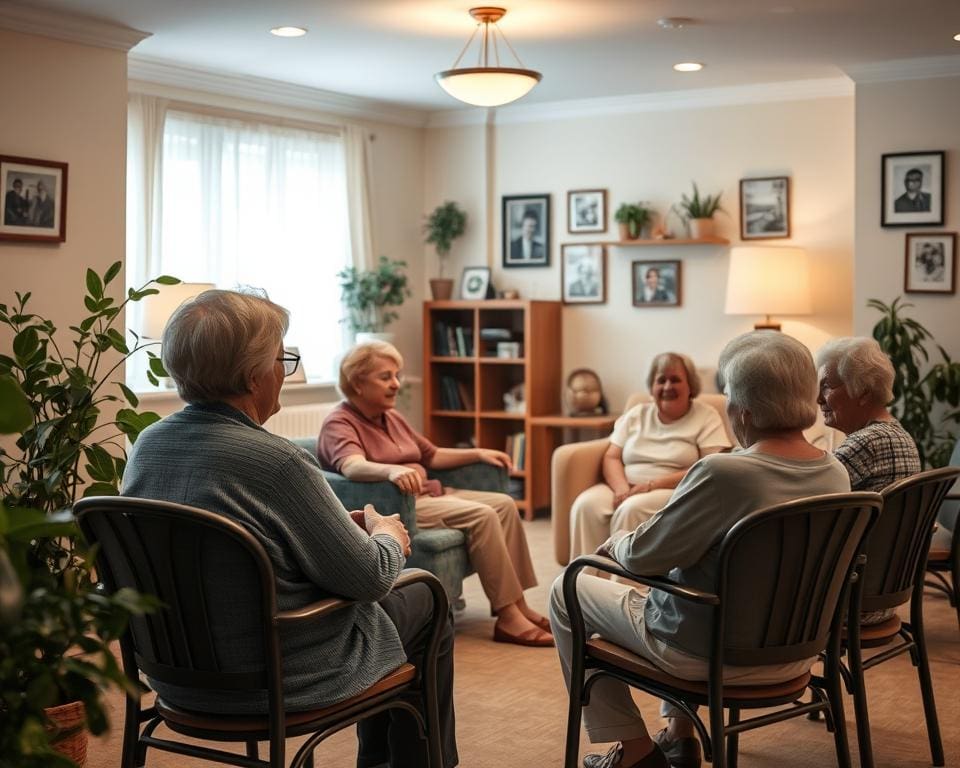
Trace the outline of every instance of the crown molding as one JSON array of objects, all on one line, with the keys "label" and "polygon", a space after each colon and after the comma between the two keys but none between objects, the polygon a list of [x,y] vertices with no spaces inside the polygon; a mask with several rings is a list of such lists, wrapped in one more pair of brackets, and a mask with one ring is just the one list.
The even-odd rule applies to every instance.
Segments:
[{"label": "crown molding", "polygon": [[944,56],[894,60],[847,66],[844,71],[857,83],[872,83],[956,76],[960,76],[960,55]]},{"label": "crown molding", "polygon": [[123,51],[127,51],[152,34],[94,18],[74,15],[58,11],[30,7],[18,3],[0,2],[0,29],[41,36],[80,44]]},{"label": "crown molding", "polygon": [[[535,122],[619,114],[699,109],[713,107],[780,102],[824,98],[853,97],[854,89],[852,81],[846,77],[829,78],[644,94],[517,105],[495,109],[496,124]],[[427,127],[478,125],[486,123],[486,110],[471,110],[463,109],[430,113]]]},{"label": "crown molding", "polygon": [[201,91],[242,100],[247,100],[358,119],[364,119],[405,126],[423,127],[427,118],[427,112],[363,98],[265,78],[233,74],[212,69],[189,67],[163,60],[130,55],[128,59],[128,79],[194,92]]}]

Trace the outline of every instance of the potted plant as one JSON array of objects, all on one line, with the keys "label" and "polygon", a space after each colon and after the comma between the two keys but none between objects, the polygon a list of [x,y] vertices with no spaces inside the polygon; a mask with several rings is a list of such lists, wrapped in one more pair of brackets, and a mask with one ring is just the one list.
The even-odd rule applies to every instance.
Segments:
[{"label": "potted plant", "polygon": [[431,293],[434,300],[448,300],[452,296],[453,280],[443,276],[444,266],[450,252],[453,240],[461,236],[465,230],[467,217],[465,212],[460,209],[455,202],[447,201],[436,208],[426,218],[423,229],[426,236],[425,243],[435,245],[438,261],[438,277],[430,280]]},{"label": "potted plant", "polygon": [[[136,684],[125,678],[108,646],[123,633],[129,615],[150,609],[150,598],[125,591],[110,596],[100,593],[69,508],[79,495],[116,494],[125,464],[124,436],[133,443],[142,429],[159,418],[156,414],[137,412],[138,397],[123,384],[110,379],[126,359],[147,347],[137,337],[132,349],[114,324],[128,303],[160,291],[152,284],[171,285],[180,281],[167,275],[129,292],[120,303],[106,291],[121,270],[117,261],[102,275],[87,269],[84,302],[88,315],[70,329],[70,342],[66,344],[51,321],[28,311],[30,293],[16,293],[15,305],[0,304],[0,322],[13,332],[12,356],[0,354],[0,432],[17,435],[14,445],[0,450],[0,752],[19,766],[81,765],[85,754],[86,730],[100,734],[108,725],[100,696],[104,687],[114,685],[136,695]],[[158,357],[150,352],[151,380],[166,374]],[[118,408],[113,416],[103,412],[108,408]]]},{"label": "potted plant", "polygon": [[689,197],[685,194],[682,195],[679,207],[686,222],[687,222],[691,239],[705,239],[713,236],[715,229],[713,217],[716,212],[723,210],[720,204],[722,194],[700,196],[697,185],[693,182],[693,195]]},{"label": "potted plant", "polygon": [[640,237],[642,230],[652,221],[652,210],[640,204],[623,203],[618,208],[614,215],[615,220],[619,223],[620,235],[620,240],[634,240]]},{"label": "potted plant", "polygon": [[357,342],[392,336],[384,333],[386,327],[398,317],[398,313],[387,308],[401,306],[405,298],[411,295],[408,286],[408,278],[402,270],[407,266],[405,261],[392,261],[381,255],[376,269],[361,271],[352,266],[341,270],[337,276],[340,281],[342,302],[349,313],[344,320],[355,334]]}]

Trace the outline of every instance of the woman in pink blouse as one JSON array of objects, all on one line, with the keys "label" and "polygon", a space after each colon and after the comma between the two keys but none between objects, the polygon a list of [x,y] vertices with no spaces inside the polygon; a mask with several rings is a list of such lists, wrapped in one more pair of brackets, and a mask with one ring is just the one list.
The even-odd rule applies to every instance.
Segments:
[{"label": "woman in pink blouse", "polygon": [[403,360],[396,348],[386,342],[370,342],[355,346],[345,357],[340,365],[339,388],[345,398],[324,421],[318,441],[318,455],[324,467],[355,481],[390,481],[402,492],[416,496],[417,525],[422,528],[447,527],[465,532],[469,558],[497,617],[493,640],[535,646],[553,646],[548,620],[525,604],[523,591],[537,584],[524,532],[514,501],[507,494],[443,488],[437,480],[427,479],[426,468],[447,469],[480,461],[509,469],[511,459],[503,452],[485,448],[463,449],[437,447],[413,429],[395,409]]}]

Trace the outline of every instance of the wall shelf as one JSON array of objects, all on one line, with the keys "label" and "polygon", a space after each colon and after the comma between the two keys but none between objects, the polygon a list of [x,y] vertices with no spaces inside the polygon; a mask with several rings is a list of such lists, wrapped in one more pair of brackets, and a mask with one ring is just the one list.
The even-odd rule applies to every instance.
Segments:
[{"label": "wall shelf", "polygon": [[641,239],[612,241],[605,244],[620,247],[672,246],[677,245],[688,246],[711,245],[730,245],[729,239],[718,237],[711,237],[698,239],[684,238],[654,239]]}]

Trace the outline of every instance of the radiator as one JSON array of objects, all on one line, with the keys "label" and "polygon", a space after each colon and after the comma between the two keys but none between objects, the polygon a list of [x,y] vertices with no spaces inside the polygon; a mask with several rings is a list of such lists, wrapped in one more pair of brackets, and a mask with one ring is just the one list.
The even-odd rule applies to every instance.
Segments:
[{"label": "radiator", "polygon": [[337,404],[336,402],[303,405],[287,406],[283,408],[263,425],[267,431],[290,439],[309,437],[317,437],[324,419]]}]

